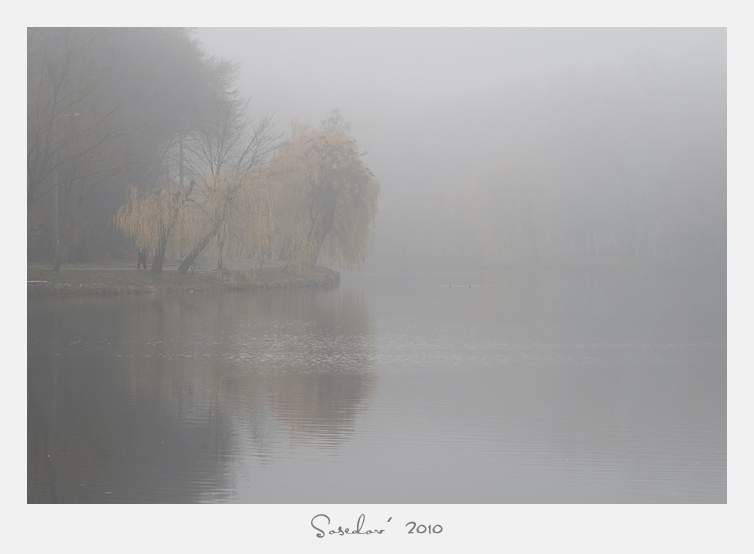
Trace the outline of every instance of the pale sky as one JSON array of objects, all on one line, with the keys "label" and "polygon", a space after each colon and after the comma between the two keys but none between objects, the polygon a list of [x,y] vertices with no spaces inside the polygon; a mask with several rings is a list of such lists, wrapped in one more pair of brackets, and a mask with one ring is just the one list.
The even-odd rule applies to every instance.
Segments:
[{"label": "pale sky", "polygon": [[[355,29],[201,28],[197,32],[208,53],[240,63],[239,88],[244,95],[252,95],[251,116],[274,113],[277,130],[286,132],[293,117],[304,123],[318,124],[333,108],[339,108],[352,123],[353,135],[370,154],[367,161],[388,190],[393,176],[405,169],[400,161],[415,142],[453,142],[458,136],[475,137],[482,143],[489,143],[486,129],[458,121],[464,112],[500,114],[499,96],[508,89],[522,90],[531,85],[544,90],[554,77],[569,71],[592,71],[597,67],[607,67],[632,55],[671,61],[680,55],[707,51],[724,46],[724,30],[660,29]],[[416,160],[425,158],[421,148],[416,151]],[[516,112],[517,106],[509,106],[509,111]]]}]

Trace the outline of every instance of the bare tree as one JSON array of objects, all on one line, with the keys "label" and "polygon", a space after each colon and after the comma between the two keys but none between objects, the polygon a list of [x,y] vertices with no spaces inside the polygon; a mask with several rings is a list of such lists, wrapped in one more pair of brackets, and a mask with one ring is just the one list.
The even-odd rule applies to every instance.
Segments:
[{"label": "bare tree", "polygon": [[255,124],[245,115],[250,101],[241,99],[234,90],[216,100],[213,110],[205,114],[194,131],[189,134],[185,143],[187,151],[187,171],[197,185],[192,204],[194,216],[194,226],[202,229],[198,239],[178,269],[180,273],[186,273],[196,258],[213,239],[217,240],[219,256],[218,261],[218,270],[223,270],[223,258],[231,228],[238,216],[251,217],[248,211],[244,214],[242,198],[248,201],[252,196],[249,191],[263,183],[267,161],[277,139],[272,130],[271,117],[265,117]]},{"label": "bare tree", "polygon": [[96,33],[69,29],[44,31],[29,29],[27,101],[27,208],[30,212],[42,204],[49,205],[52,196],[52,230],[55,254],[55,270],[59,268],[66,242],[81,214],[85,202],[104,181],[133,167],[135,161],[126,146],[132,130],[122,119],[122,104],[100,90],[96,73],[86,57]]}]

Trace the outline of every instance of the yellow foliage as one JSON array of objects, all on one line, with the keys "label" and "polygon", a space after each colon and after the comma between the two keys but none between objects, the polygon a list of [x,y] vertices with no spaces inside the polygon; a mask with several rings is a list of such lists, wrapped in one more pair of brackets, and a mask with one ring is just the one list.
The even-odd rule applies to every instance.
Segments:
[{"label": "yellow foliage", "polygon": [[333,125],[320,129],[294,122],[290,138],[283,143],[272,159],[270,172],[275,201],[275,246],[287,260],[300,264],[314,265],[317,260],[334,263],[346,268],[357,268],[365,259],[368,253],[369,237],[377,212],[377,203],[380,188],[377,180],[363,163],[355,140],[349,136],[344,128]]},{"label": "yellow foliage", "polygon": [[179,192],[171,192],[161,188],[153,191],[141,192],[135,187],[130,187],[127,203],[119,209],[115,218],[116,228],[128,236],[135,248],[144,248],[151,252],[155,252],[163,237],[170,235],[173,240],[171,244],[176,245],[185,243],[192,238],[192,231],[191,218],[185,206],[185,197]]}]

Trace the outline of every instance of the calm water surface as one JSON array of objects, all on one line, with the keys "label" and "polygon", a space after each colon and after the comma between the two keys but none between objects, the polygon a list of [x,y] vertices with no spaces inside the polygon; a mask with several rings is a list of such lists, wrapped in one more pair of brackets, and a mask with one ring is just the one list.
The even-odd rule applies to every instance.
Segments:
[{"label": "calm water surface", "polygon": [[718,272],[668,273],[526,272],[344,276],[340,288],[113,298],[28,300],[27,484],[29,502],[146,502],[353,503],[726,502],[726,275]]}]

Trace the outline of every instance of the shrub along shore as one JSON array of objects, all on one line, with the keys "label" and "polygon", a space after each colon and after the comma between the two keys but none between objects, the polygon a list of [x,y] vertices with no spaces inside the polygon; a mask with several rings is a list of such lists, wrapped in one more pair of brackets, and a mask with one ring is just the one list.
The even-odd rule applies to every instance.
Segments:
[{"label": "shrub along shore", "polygon": [[225,271],[221,274],[216,271],[182,275],[176,271],[165,271],[159,276],[147,270],[116,270],[79,268],[75,269],[63,269],[56,272],[51,269],[27,268],[27,296],[46,296],[125,295],[165,292],[195,292],[233,290],[260,290],[274,288],[318,287],[327,288],[338,286],[340,282],[340,273],[323,267],[301,269],[267,268],[260,270]]}]

